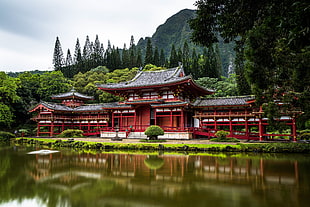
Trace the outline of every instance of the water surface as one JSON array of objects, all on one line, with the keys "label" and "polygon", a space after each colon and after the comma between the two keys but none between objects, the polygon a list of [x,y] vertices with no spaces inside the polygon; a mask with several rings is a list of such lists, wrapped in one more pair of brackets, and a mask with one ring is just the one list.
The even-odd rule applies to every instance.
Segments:
[{"label": "water surface", "polygon": [[310,202],[310,162],[309,155],[295,154],[265,154],[261,155],[247,154],[174,155],[166,154],[102,153],[80,153],[72,151],[61,151],[57,153],[43,155],[27,153],[33,150],[39,150],[21,147],[0,148],[0,207],[7,206],[55,207],[60,206],[67,207],[104,206],[137,207],[141,206],[160,207],[168,206],[175,207],[189,206],[246,207],[252,206],[262,207],[266,206],[279,207],[288,206],[293,207],[308,206]]}]

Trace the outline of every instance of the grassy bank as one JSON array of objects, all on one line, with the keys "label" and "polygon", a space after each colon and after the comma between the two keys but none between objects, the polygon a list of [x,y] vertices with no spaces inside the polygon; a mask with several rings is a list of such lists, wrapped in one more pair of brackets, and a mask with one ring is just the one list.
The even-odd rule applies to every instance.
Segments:
[{"label": "grassy bank", "polygon": [[80,149],[89,149],[105,151],[108,150],[128,150],[151,151],[161,151],[170,152],[174,151],[197,152],[244,152],[267,153],[310,153],[310,144],[304,143],[249,143],[227,144],[180,144],[158,143],[117,143],[99,142],[81,141],[67,140],[65,141],[52,139],[28,138],[17,138],[13,141],[15,144],[26,145],[33,145],[44,148],[57,149],[65,148]]}]

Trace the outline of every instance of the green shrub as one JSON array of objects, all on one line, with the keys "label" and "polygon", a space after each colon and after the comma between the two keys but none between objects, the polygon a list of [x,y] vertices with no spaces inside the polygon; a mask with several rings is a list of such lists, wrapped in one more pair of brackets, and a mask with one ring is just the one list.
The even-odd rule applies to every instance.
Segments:
[{"label": "green shrub", "polygon": [[304,129],[306,130],[302,130],[301,129],[300,134],[309,133],[310,133],[310,129]]},{"label": "green shrub", "polygon": [[230,132],[224,131],[220,130],[222,131],[217,131],[215,134],[216,137],[221,140],[222,139],[226,139],[226,138],[229,133]]},{"label": "green shrub", "polygon": [[310,133],[304,133],[299,136],[301,140],[310,140]]},{"label": "green shrub", "polygon": [[237,139],[232,137],[228,137],[226,136],[230,133],[226,131],[217,131],[215,134],[217,138],[213,138],[209,140],[211,141],[218,142],[239,142],[241,141]]},{"label": "green shrub", "polygon": [[68,138],[72,138],[83,137],[83,132],[82,130],[74,129],[69,129],[65,130],[60,134],[56,137]]},{"label": "green shrub", "polygon": [[151,125],[153,126],[149,126],[145,131],[144,134],[148,136],[149,139],[157,139],[159,135],[164,135],[164,130],[160,127],[156,125]]},{"label": "green shrub", "polygon": [[210,141],[217,142],[240,142],[240,140],[236,138],[230,137],[228,137],[223,139],[215,138],[210,139]]},{"label": "green shrub", "polygon": [[0,132],[0,140],[3,141],[8,141],[12,138],[15,138],[15,135],[9,132],[1,131]]}]

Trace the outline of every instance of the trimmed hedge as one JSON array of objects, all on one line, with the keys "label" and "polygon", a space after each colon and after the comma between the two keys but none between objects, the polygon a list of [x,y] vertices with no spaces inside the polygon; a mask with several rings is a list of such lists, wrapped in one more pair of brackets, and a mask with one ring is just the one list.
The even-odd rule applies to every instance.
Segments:
[{"label": "trimmed hedge", "polygon": [[164,131],[161,127],[156,125],[151,125],[153,126],[149,126],[145,131],[144,134],[148,136],[151,139],[157,139],[157,136],[162,135],[164,135]]}]

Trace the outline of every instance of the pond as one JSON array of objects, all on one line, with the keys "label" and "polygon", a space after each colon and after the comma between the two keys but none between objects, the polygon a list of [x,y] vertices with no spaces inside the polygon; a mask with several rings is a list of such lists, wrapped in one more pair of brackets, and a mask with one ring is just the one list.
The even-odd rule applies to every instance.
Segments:
[{"label": "pond", "polygon": [[26,154],[31,151],[38,150],[24,147],[2,147],[0,151],[0,207],[8,206],[55,207],[83,207],[110,206],[131,207],[148,206],[152,207],[213,206],[221,207],[234,206],[242,207],[255,206],[259,207],[308,206],[310,201],[310,162],[309,155],[299,154],[209,154],[195,155],[156,153],[145,154],[132,152],[114,152],[92,153],[68,151],[62,151],[49,154]]}]

